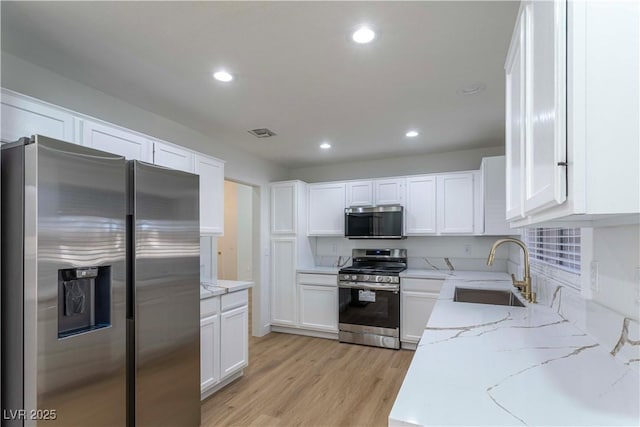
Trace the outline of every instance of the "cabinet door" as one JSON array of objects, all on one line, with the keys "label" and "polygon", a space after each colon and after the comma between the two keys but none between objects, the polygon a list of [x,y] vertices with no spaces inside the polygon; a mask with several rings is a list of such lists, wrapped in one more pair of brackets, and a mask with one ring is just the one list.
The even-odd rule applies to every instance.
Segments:
[{"label": "cabinet door", "polygon": [[284,326],[296,326],[296,285],[295,281],[296,259],[296,240],[293,238],[283,238],[281,239],[272,239],[271,244],[271,297],[272,295],[271,312],[272,324]]},{"label": "cabinet door", "polygon": [[195,154],[195,172],[200,178],[200,227],[201,233],[207,233],[221,235],[224,233],[224,163],[219,160],[199,154]]},{"label": "cabinet door", "polygon": [[194,153],[189,150],[175,146],[166,144],[159,142],[154,142],[154,164],[186,172],[193,173],[195,169],[194,158]]},{"label": "cabinet door", "polygon": [[276,183],[271,185],[271,234],[295,234],[297,231],[297,207],[298,202],[297,191],[297,182],[285,182],[281,183]]},{"label": "cabinet door", "polygon": [[200,350],[201,354],[200,358],[201,372],[201,392],[218,383],[220,379],[220,318],[218,314],[203,318],[200,322]]},{"label": "cabinet door", "polygon": [[338,332],[338,287],[306,285],[299,285],[299,307],[300,319],[299,326],[306,329],[331,332]]},{"label": "cabinet door", "polygon": [[524,24],[527,14],[527,8],[523,7],[516,23],[505,67],[506,77],[506,150],[506,219],[515,219],[523,217],[523,187],[525,139],[525,109],[524,105],[525,99],[525,41]]},{"label": "cabinet door", "polygon": [[309,199],[308,212],[308,235],[312,236],[317,235],[333,235],[344,236],[345,183],[333,183],[331,184],[313,184],[308,186],[308,195]]},{"label": "cabinet door", "polygon": [[346,182],[347,200],[346,205],[347,207],[356,206],[369,206],[374,205],[373,188],[373,181],[359,181],[355,182]]},{"label": "cabinet door", "polygon": [[566,1],[562,0],[553,1],[533,1],[527,5],[530,15],[525,24],[525,30],[527,43],[525,64],[526,88],[526,122],[524,202],[524,215],[563,203],[566,199],[566,167],[559,164],[566,161],[566,31]]},{"label": "cabinet door", "polygon": [[405,233],[408,235],[436,234],[436,176],[420,176],[418,177],[411,177],[406,179],[405,228]]},{"label": "cabinet door", "polygon": [[70,142],[75,142],[74,133],[73,116],[68,113],[49,106],[8,94],[3,92],[2,94],[0,116],[2,117],[0,136],[1,140],[6,142],[15,141],[21,137],[29,137],[33,135],[38,134]]},{"label": "cabinet door", "polygon": [[395,179],[374,180],[374,205],[403,204],[404,200],[404,179],[394,178]]},{"label": "cabinet door", "polygon": [[437,301],[438,293],[413,292],[401,291],[401,341],[413,343],[417,343],[422,336],[427,323],[434,306]]},{"label": "cabinet door", "polygon": [[153,143],[149,140],[139,135],[112,127],[87,120],[84,120],[82,124],[82,145],[124,156],[127,159],[144,161],[149,163],[153,163]]},{"label": "cabinet door", "polygon": [[437,176],[437,214],[438,232],[444,234],[474,233],[474,178],[473,173],[457,173],[459,174],[441,175]]},{"label": "cabinet door", "polygon": [[247,366],[248,362],[248,308],[246,305],[226,312],[221,313],[221,342],[220,346],[221,352],[220,360],[221,372],[221,378],[224,378]]}]

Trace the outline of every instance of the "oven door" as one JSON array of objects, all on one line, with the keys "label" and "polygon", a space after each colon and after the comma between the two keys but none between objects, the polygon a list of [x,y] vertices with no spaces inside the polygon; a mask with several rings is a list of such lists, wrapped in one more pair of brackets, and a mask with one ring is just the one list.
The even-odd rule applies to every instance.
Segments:
[{"label": "oven door", "polygon": [[344,329],[342,325],[357,325],[398,331],[400,323],[400,294],[398,286],[392,287],[374,283],[352,282],[344,283],[339,283],[339,319],[340,329]]}]

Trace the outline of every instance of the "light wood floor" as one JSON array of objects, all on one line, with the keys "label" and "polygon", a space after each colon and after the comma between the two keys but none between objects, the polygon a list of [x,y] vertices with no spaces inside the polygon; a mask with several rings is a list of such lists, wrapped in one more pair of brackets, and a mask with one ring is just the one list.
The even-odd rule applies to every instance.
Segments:
[{"label": "light wood floor", "polygon": [[332,340],[277,333],[272,333],[260,338],[251,337],[249,365],[243,377],[215,394],[202,403],[202,427],[235,426],[387,426],[387,418],[412,358],[414,352],[403,350],[392,350],[346,344]]}]

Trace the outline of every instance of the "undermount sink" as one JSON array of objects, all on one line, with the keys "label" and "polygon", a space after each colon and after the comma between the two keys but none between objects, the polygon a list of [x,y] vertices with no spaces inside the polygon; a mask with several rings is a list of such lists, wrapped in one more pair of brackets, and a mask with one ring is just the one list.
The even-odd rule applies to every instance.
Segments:
[{"label": "undermount sink", "polygon": [[506,290],[479,289],[473,288],[464,288],[456,287],[454,293],[453,301],[460,302],[510,306],[524,307],[524,304],[515,296],[513,292]]}]

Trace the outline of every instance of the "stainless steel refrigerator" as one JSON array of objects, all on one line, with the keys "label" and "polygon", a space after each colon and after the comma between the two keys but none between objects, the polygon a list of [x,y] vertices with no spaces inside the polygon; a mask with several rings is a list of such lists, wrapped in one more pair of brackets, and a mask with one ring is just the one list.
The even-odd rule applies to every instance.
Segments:
[{"label": "stainless steel refrigerator", "polygon": [[200,422],[199,387],[199,249],[198,176],[137,162],[128,162],[119,156],[39,136],[2,146],[2,249],[2,296],[2,425],[121,426],[198,426]]}]

